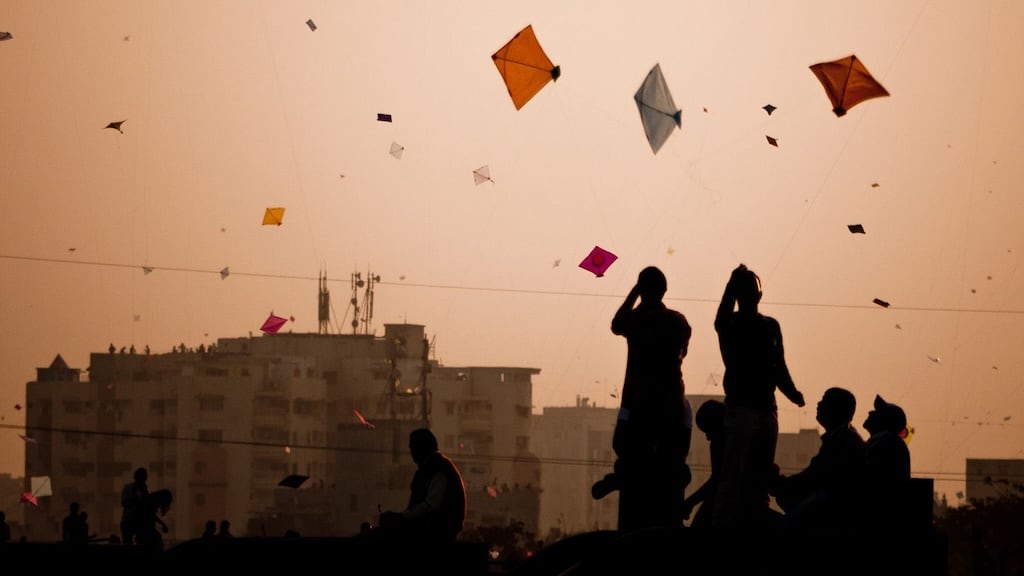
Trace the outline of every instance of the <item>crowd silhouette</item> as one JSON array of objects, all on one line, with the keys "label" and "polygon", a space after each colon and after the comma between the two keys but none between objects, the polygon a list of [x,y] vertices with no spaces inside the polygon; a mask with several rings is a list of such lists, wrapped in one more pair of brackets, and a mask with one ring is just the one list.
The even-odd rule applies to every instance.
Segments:
[{"label": "crowd silhouette", "polygon": [[[666,547],[682,542],[694,574],[743,568],[770,572],[805,566],[791,560],[812,544],[839,556],[812,555],[814,570],[841,573],[835,564],[851,561],[854,543],[871,542],[890,555],[912,521],[907,501],[912,469],[906,437],[907,419],[903,409],[877,395],[863,425],[866,439],[855,429],[856,397],[844,387],[828,386],[817,403],[816,419],[822,428],[820,448],[804,469],[787,474],[775,462],[778,427],[776,392],[801,408],[806,403],[787,366],[780,323],[758,310],[763,293],[759,276],[741,263],[730,274],[713,322],[724,367],[724,400],[705,400],[694,414],[686,393],[682,367],[693,331],[685,315],[664,305],[668,284],[663,271],[646,266],[611,320],[611,333],[624,338],[627,346],[625,374],[612,440],[616,458],[611,471],[589,488],[593,500],[618,492],[617,529],[568,538],[564,544],[520,565],[521,574],[556,570],[563,574],[586,574],[585,554],[600,560],[590,564],[596,573],[616,567],[635,571],[660,558]],[[466,487],[458,466],[440,448],[430,428],[417,428],[409,434],[409,454],[416,465],[405,509],[381,511],[376,523],[363,522],[358,534],[343,537],[350,555],[422,563],[436,553],[459,543],[467,515]],[[139,466],[121,490],[120,538],[101,539],[90,533],[87,514],[76,500],[62,523],[61,543],[77,546],[101,540],[158,552],[164,551],[165,517],[175,500],[169,489],[149,489],[147,468]],[[246,545],[247,536],[236,538],[227,519],[209,519],[197,539],[206,553]],[[710,475],[700,486],[690,487],[689,452],[693,426],[706,436],[710,450]],[[0,512],[0,545],[10,540],[9,530]],[[284,541],[310,541],[289,528]],[[415,551],[395,557],[393,550]]]}]

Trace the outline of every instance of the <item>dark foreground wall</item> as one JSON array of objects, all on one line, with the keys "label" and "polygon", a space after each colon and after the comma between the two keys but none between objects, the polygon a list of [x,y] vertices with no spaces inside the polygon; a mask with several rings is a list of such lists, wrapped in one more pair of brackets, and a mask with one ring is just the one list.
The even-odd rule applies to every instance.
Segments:
[{"label": "dark foreground wall", "polygon": [[0,546],[0,565],[24,567],[45,575],[51,569],[77,568],[87,574],[98,570],[108,573],[120,573],[124,570],[148,574],[205,574],[212,569],[220,571],[249,570],[292,572],[304,571],[314,567],[336,574],[357,574],[373,569],[385,574],[394,574],[401,570],[420,569],[438,570],[449,576],[479,576],[487,574],[489,565],[488,546],[483,543],[460,542],[442,549],[419,549],[407,546],[401,548],[352,538],[284,538],[241,537],[224,540],[190,540],[160,552],[133,546],[98,544],[75,546],[57,543],[15,543]]}]

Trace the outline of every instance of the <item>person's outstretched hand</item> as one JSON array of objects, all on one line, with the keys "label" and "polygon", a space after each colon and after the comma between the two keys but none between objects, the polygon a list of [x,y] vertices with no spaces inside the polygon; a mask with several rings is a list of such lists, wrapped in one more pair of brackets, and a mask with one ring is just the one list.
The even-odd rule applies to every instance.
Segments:
[{"label": "person's outstretched hand", "polygon": [[805,407],[805,400],[801,391],[797,391],[795,396],[793,400],[795,404],[799,407]]}]

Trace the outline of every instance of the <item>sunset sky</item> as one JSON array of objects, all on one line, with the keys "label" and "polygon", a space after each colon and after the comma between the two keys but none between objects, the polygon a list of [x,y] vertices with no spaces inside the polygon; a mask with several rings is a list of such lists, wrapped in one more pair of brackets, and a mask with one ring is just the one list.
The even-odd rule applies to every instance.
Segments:
[{"label": "sunset sky", "polygon": [[[964,458],[1024,458],[1024,194],[1024,105],[1024,3],[1013,0],[805,1],[744,2],[470,1],[3,0],[0,8],[0,83],[0,318],[0,472],[23,473],[24,385],[59,352],[73,368],[88,368],[89,353],[129,345],[161,352],[254,333],[270,313],[295,318],[283,330],[317,332],[317,275],[326,269],[334,308],[332,331],[351,333],[351,273],[378,274],[371,331],[401,321],[424,325],[443,364],[534,367],[534,408],[573,404],[578,394],[611,408],[624,373],[626,342],[610,333],[610,319],[644,266],[659,265],[669,278],[667,303],[685,314],[695,329],[683,371],[690,394],[722,394],[708,377],[723,372],[712,317],[730,272],[741,261],[761,275],[765,290],[762,311],[781,322],[790,370],[809,403],[799,410],[779,395],[782,432],[815,427],[814,405],[828,386],[846,387],[857,395],[859,429],[876,393],[903,406],[915,431],[910,445],[915,476],[932,476],[953,503],[963,486]],[[528,24],[561,74],[518,111],[490,56]],[[855,54],[891,94],[858,104],[838,118],[810,65]],[[655,155],[647,142],[633,95],[652,66],[659,63],[683,122]],[[577,266],[596,245],[619,258],[600,279]],[[286,208],[282,226],[261,225],[267,207]],[[473,170],[487,165],[493,181],[474,184]],[[389,154],[393,142],[405,147],[400,159]]]}]

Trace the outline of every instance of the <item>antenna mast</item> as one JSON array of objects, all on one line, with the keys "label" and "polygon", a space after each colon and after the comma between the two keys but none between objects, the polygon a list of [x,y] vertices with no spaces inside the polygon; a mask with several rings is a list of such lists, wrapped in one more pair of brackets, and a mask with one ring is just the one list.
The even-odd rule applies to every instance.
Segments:
[{"label": "antenna mast", "polygon": [[[380,281],[380,276],[371,274],[368,270],[366,280],[363,281],[361,273],[357,272],[352,273],[351,279],[352,295],[350,301],[354,311],[353,318],[351,325],[353,329],[353,334],[360,334],[360,323],[363,324],[362,334],[371,334],[370,327],[372,322],[373,312],[373,287],[375,283]],[[366,287],[362,302],[363,306],[361,310],[359,303],[359,289]]]},{"label": "antenna mast", "polygon": [[318,305],[319,334],[329,334],[330,310],[330,295],[327,286],[327,282],[326,269],[321,269],[319,280]]}]

